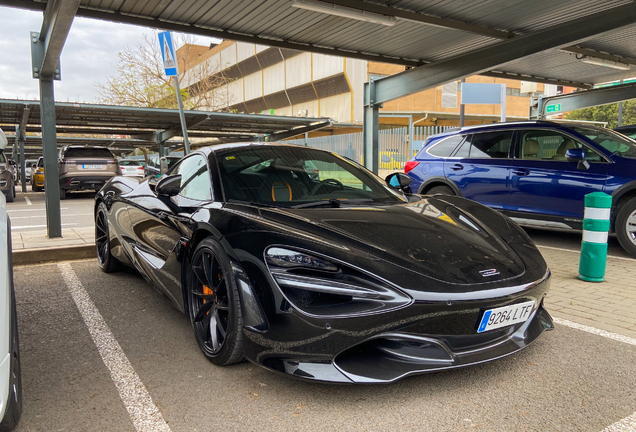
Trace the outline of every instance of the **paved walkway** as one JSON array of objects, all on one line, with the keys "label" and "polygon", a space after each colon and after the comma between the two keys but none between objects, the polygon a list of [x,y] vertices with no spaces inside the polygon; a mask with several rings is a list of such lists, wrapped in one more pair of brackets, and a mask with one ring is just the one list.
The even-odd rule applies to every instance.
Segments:
[{"label": "paved walkway", "polygon": [[62,229],[62,238],[48,239],[46,229],[36,231],[20,232],[16,232],[12,233],[12,247],[13,251],[28,249],[59,248],[58,247],[94,244],[95,240],[95,227],[86,227],[84,228]]},{"label": "paved walkway", "polygon": [[549,247],[539,247],[552,271],[552,280],[551,289],[546,299],[546,307],[553,316],[632,337],[636,337],[636,259],[616,257],[609,257],[607,262],[605,282],[599,283],[584,282],[578,278],[579,253],[572,250]]}]

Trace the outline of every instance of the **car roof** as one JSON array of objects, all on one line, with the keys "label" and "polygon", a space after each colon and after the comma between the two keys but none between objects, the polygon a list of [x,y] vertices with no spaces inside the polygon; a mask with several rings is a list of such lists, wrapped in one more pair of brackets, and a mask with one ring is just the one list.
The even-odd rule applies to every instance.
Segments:
[{"label": "car roof", "polygon": [[504,122],[478,125],[465,126],[461,128],[453,128],[431,136],[438,137],[447,136],[474,131],[493,129],[511,129],[520,126],[527,126],[562,127],[582,126],[600,129],[604,129],[599,126],[583,122],[550,120],[529,120],[527,121]]}]

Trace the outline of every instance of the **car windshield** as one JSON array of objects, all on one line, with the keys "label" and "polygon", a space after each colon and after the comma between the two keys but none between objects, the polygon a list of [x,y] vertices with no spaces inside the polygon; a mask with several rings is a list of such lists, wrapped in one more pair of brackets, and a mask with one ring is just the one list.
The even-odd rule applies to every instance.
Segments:
[{"label": "car windshield", "polygon": [[65,160],[66,159],[91,158],[102,158],[115,159],[109,149],[103,148],[95,148],[87,147],[85,148],[69,148],[64,155]]},{"label": "car windshield", "polygon": [[37,166],[41,168],[45,167],[44,166],[43,158],[41,158],[38,160],[38,164]]},{"label": "car windshield", "polygon": [[393,204],[407,202],[398,192],[388,187],[379,179],[356,164],[337,155],[322,151],[303,147],[281,146],[250,146],[236,149],[220,154],[218,158],[221,177],[226,199],[244,201],[266,205],[293,207],[307,207],[324,205],[329,206],[364,204]]},{"label": "car windshield", "polygon": [[139,162],[135,160],[120,160],[119,163],[120,166],[141,166],[140,162]]},{"label": "car windshield", "polygon": [[623,157],[636,158],[636,141],[628,138],[612,130],[596,128],[576,126],[571,129],[573,129],[607,150],[612,154],[616,154]]}]

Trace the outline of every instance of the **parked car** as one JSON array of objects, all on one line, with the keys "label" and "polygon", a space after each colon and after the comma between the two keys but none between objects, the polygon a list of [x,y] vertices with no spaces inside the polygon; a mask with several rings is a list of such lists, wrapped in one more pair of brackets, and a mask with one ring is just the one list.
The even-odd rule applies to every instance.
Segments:
[{"label": "parked car", "polygon": [[408,160],[404,155],[395,150],[390,151],[386,151],[380,152],[380,161],[379,170],[402,170],[405,164]]},{"label": "parked car", "polygon": [[531,121],[468,127],[430,137],[415,158],[406,164],[405,171],[413,180],[412,189],[421,194],[452,194],[474,200],[505,213],[519,223],[526,226],[582,230],[585,195],[595,191],[602,191],[614,196],[611,214],[611,228],[626,251],[636,256],[636,141],[610,130],[587,124],[549,121]]},{"label": "parked car", "polygon": [[[215,365],[229,365],[245,358],[267,368],[301,378],[342,383],[392,382],[407,375],[466,366],[500,358],[523,349],[554,325],[542,302],[549,287],[550,270],[526,233],[508,218],[473,201],[451,196],[422,197],[408,193],[409,177],[401,173],[392,173],[385,182],[352,161],[322,150],[281,144],[224,144],[193,152],[176,163],[160,180],[151,177],[142,182],[122,176],[112,178],[96,196],[96,247],[99,266],[106,272],[116,271],[122,263],[137,269],[190,320],[201,352]],[[320,167],[317,180],[311,177],[310,166]]]},{"label": "parked car", "polygon": [[15,166],[15,162],[7,158],[4,151],[8,143],[6,136],[0,128],[0,190],[4,193],[7,202],[14,202],[16,193],[15,188],[14,172]]},{"label": "parked car", "polygon": [[122,159],[118,161],[119,165],[122,175],[132,177],[137,177],[141,178],[145,177],[144,166],[138,160],[132,159]]},{"label": "parked car", "polygon": [[[149,158],[148,164],[145,167],[145,176],[156,177],[160,176],[161,167],[160,164],[160,157]],[[167,168],[168,170],[177,162],[183,157],[179,156],[166,156]]]},{"label": "parked car", "polygon": [[622,134],[629,137],[629,138],[636,139],[636,125],[625,125],[627,126],[622,126],[614,128],[613,130]]},{"label": "parked car", "polygon": [[[34,165],[38,166],[37,165],[37,159],[28,159],[25,161],[26,175],[26,182],[31,182],[33,168],[31,167]],[[20,169],[17,170],[20,171]]]},{"label": "parked car", "polygon": [[43,157],[40,157],[37,162],[37,163],[32,165],[31,170],[31,185],[32,191],[36,192],[43,191],[45,183],[44,176],[44,164]]},{"label": "parked car", "polygon": [[[17,424],[22,414],[22,389],[18,332],[18,326],[13,278],[11,234],[10,220],[7,213],[5,197],[0,196],[0,242],[4,247],[0,248],[0,431],[11,431]],[[0,148],[6,146],[6,137],[0,132]]]},{"label": "parked car", "polygon": [[97,191],[113,176],[121,174],[120,168],[115,157],[108,148],[102,147],[78,146],[66,146],[61,149],[58,160],[59,170],[60,198],[65,200],[67,192],[71,191],[88,190],[93,190]]}]

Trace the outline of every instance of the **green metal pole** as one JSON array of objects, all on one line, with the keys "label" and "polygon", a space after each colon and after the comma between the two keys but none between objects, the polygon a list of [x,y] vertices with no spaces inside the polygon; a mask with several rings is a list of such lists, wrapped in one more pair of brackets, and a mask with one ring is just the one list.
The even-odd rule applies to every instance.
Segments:
[{"label": "green metal pole", "polygon": [[602,192],[594,192],[585,196],[584,202],[585,210],[583,224],[583,238],[582,242],[579,269],[579,279],[590,282],[603,282],[606,268],[608,231],[610,227],[610,214],[612,203],[612,196]]}]

